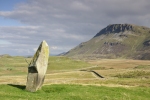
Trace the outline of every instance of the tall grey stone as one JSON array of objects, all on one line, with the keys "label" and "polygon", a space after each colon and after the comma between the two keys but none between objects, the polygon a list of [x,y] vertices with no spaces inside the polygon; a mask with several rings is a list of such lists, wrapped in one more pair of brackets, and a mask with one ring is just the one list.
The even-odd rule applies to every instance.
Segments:
[{"label": "tall grey stone", "polygon": [[45,76],[47,68],[49,55],[49,47],[45,40],[43,41],[42,42],[34,55],[34,56],[30,63],[28,67],[28,74],[27,78],[26,89],[27,91],[34,92],[41,88],[44,81]]}]

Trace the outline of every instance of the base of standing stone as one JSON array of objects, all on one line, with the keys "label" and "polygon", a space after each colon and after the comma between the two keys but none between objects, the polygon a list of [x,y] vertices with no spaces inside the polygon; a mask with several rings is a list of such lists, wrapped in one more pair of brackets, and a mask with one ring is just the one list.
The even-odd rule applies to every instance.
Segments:
[{"label": "base of standing stone", "polygon": [[38,73],[29,73],[28,75],[27,82],[28,80],[28,85],[26,86],[26,90],[32,92],[38,91],[37,90],[37,83],[36,85],[38,77]]}]

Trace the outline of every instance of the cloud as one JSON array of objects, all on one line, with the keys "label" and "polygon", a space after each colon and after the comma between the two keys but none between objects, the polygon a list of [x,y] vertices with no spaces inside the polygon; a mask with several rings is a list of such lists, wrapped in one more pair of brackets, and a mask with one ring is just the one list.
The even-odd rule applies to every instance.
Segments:
[{"label": "cloud", "polygon": [[53,46],[50,48],[56,50],[58,47],[57,46]]},{"label": "cloud", "polygon": [[36,52],[38,48],[33,48],[33,51]]},{"label": "cloud", "polygon": [[110,24],[121,23],[127,23],[136,24],[144,26],[150,27],[150,14],[149,10],[150,8],[150,4],[149,0],[111,0],[54,0],[27,0],[27,2],[16,5],[13,11],[0,11],[0,16],[1,16],[7,19],[12,19],[20,22],[23,26],[0,26],[0,39],[4,41],[9,41],[7,42],[12,43],[5,46],[1,44],[0,47],[4,49],[10,49],[8,50],[2,50],[0,53],[9,53],[13,55],[17,55],[34,54],[35,50],[39,45],[42,40],[46,40],[51,48],[51,53],[54,54],[61,53],[68,50],[81,43],[90,39],[103,28]]},{"label": "cloud", "polygon": [[77,1],[73,1],[70,6],[72,8],[76,10],[83,11],[81,10],[86,11],[92,10],[89,8],[91,7],[86,6],[84,3]]}]

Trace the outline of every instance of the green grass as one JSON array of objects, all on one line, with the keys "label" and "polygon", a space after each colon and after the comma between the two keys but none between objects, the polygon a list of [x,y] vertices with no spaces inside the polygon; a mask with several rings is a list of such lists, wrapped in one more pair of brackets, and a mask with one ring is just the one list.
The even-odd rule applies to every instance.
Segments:
[{"label": "green grass", "polygon": [[73,70],[77,70],[83,68],[89,67],[92,66],[88,63],[83,61],[75,60],[65,57],[60,57],[54,56],[49,58],[48,70],[51,71],[64,71]]},{"label": "green grass", "polygon": [[24,74],[27,72],[27,68],[28,64],[25,62],[25,58],[23,57],[22,57],[16,56],[18,57],[1,57],[0,60],[0,76],[3,75],[13,75]]},{"label": "green grass", "polygon": [[43,86],[42,89],[34,93],[29,92],[25,90],[25,86],[13,85],[0,85],[1,90],[0,91],[0,99],[3,100],[149,100],[150,95],[150,88],[137,87],[131,88],[114,87],[96,86],[90,86],[74,85],[60,84],[58,85],[51,85]]}]

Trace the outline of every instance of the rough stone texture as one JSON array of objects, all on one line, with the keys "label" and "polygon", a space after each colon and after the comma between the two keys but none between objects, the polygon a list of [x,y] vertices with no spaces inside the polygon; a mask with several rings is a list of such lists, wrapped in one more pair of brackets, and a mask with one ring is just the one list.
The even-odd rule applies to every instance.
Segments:
[{"label": "rough stone texture", "polygon": [[39,47],[35,54],[34,55],[34,56],[28,67],[28,74],[26,86],[26,90],[32,92],[34,92],[41,88],[44,81],[45,75],[47,69],[49,54],[49,47],[47,43],[45,42],[47,41],[42,41],[42,42]]}]

